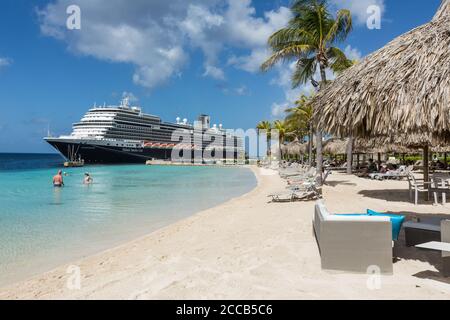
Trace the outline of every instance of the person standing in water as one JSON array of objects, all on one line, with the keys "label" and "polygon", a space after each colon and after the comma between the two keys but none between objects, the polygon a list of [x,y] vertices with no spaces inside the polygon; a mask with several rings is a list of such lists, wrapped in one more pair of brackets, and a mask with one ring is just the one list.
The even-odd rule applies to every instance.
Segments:
[{"label": "person standing in water", "polygon": [[57,174],[53,178],[53,183],[54,187],[60,187],[64,186],[63,175],[62,177],[62,172],[60,169]]},{"label": "person standing in water", "polygon": [[85,175],[83,183],[87,185],[89,185],[93,183],[93,179],[89,173],[85,173]]}]

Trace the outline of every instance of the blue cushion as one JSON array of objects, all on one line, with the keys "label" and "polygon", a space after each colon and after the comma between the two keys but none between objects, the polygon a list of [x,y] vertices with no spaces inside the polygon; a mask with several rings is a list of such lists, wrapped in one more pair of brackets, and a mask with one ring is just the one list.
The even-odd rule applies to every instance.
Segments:
[{"label": "blue cushion", "polygon": [[384,213],[380,213],[367,209],[367,214],[371,216],[386,216],[390,218],[392,226],[392,236],[393,240],[398,240],[399,235],[401,228],[402,225],[405,219],[405,216],[401,215],[388,214]]},{"label": "blue cushion", "polygon": [[405,219],[405,216],[399,215],[380,213],[368,209],[366,214],[336,214],[339,216],[382,216],[389,217],[391,222],[392,228],[392,239],[394,240],[398,240],[399,235],[401,228],[402,225]]}]

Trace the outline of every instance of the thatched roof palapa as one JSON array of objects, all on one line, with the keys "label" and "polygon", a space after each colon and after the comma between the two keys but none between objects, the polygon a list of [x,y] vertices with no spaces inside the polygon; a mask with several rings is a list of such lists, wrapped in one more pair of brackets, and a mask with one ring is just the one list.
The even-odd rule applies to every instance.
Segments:
[{"label": "thatched roof palapa", "polygon": [[323,153],[328,154],[338,155],[341,154],[346,154],[347,150],[348,139],[331,139],[324,142],[323,145],[322,149]]},{"label": "thatched roof palapa", "polygon": [[313,103],[316,111],[315,115],[320,127],[326,132],[342,137],[350,136],[361,137],[387,136],[394,137],[403,134],[407,136],[413,133],[425,134],[427,141],[413,141],[422,145],[434,143],[450,143],[450,0],[444,0],[432,21],[409,32],[395,39],[381,49],[368,56],[359,63],[345,71],[315,97]]},{"label": "thatched roof palapa", "polygon": [[305,144],[299,143],[301,142],[297,139],[294,140],[286,145],[286,150],[287,154],[292,155],[298,155],[307,153],[307,145]]},{"label": "thatched roof palapa", "polygon": [[[359,138],[353,140],[352,154],[363,154],[386,153],[410,153],[412,149],[391,141],[385,137],[377,138],[379,139],[373,138],[369,139]],[[346,154],[348,145],[348,139],[331,139],[324,142],[323,147],[323,152],[327,154]]]}]

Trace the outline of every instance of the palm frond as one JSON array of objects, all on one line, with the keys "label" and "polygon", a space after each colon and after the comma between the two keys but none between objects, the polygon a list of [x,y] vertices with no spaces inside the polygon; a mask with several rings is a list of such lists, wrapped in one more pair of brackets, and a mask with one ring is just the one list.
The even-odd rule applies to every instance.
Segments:
[{"label": "palm frond", "polygon": [[293,59],[301,55],[307,55],[314,51],[314,48],[309,45],[293,44],[295,45],[288,46],[282,49],[277,51],[262,64],[261,69],[262,71],[266,71],[272,67],[280,61],[288,61]]},{"label": "palm frond", "polygon": [[335,47],[332,47],[327,50],[327,57],[329,58],[330,62],[330,67],[333,71],[334,72],[338,74],[342,72],[350,67],[355,64],[355,62],[347,58],[344,52],[342,52],[339,48]]},{"label": "palm frond", "polygon": [[350,11],[345,9],[341,9],[343,10],[338,11],[336,18],[328,30],[324,40],[328,43],[332,44],[333,43],[339,41],[344,41],[352,29],[352,16]]},{"label": "palm frond", "polygon": [[268,44],[273,50],[277,50],[281,49],[285,46],[294,43],[300,43],[314,45],[314,41],[311,41],[312,37],[311,33],[304,29],[295,28],[290,25],[289,27],[281,29],[276,32],[270,36],[268,40]]},{"label": "palm frond", "polygon": [[297,62],[296,69],[293,74],[292,77],[292,88],[296,88],[300,85],[308,82],[313,77],[317,67],[317,62],[315,57],[311,58],[306,57],[301,59]]}]

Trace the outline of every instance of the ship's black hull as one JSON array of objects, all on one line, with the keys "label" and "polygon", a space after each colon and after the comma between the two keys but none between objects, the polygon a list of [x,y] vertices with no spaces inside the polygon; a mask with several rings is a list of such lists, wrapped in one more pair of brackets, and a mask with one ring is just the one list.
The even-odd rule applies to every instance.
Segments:
[{"label": "ship's black hull", "polygon": [[[168,148],[138,148],[134,149],[118,147],[94,145],[90,144],[76,143],[56,141],[46,141],[51,145],[66,158],[69,159],[73,157],[76,159],[83,159],[85,163],[92,164],[108,164],[131,163],[144,163],[148,160],[171,160],[172,153],[172,149]],[[190,159],[194,159],[194,152],[192,151]],[[233,159],[237,159],[237,154],[234,154]]]}]

